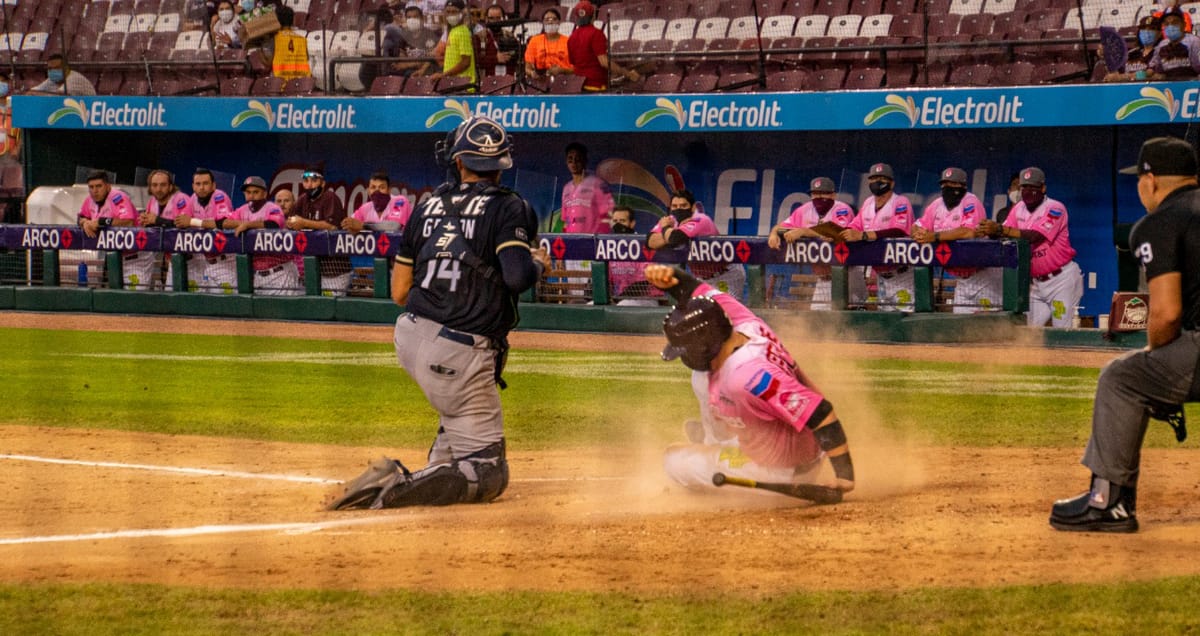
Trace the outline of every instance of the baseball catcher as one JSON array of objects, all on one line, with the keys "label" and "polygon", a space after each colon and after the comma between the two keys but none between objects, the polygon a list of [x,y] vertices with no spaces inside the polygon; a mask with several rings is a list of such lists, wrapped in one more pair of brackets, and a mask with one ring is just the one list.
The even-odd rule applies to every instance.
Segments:
[{"label": "baseball catcher", "polygon": [[[668,341],[661,355],[666,360],[679,359],[693,371],[692,386],[701,405],[702,421],[685,425],[690,443],[673,445],[665,452],[664,465],[669,477],[688,488],[703,489],[726,483],[764,487],[821,503],[837,501],[856,486],[846,433],[832,406],[801,371],[770,327],[734,298],[702,282],[680,269],[663,265],[649,265],[644,273],[649,282],[673,296],[677,304],[664,321],[663,329]],[[833,479],[820,484],[837,496],[819,497],[796,494],[808,490],[785,487],[815,483],[824,458],[832,465]]]}]

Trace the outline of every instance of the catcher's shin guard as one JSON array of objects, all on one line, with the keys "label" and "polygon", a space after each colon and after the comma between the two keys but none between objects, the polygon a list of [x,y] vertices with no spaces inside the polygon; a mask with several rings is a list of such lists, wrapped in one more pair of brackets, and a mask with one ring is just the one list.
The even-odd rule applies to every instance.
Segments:
[{"label": "catcher's shin guard", "polygon": [[382,492],[401,480],[409,478],[410,472],[398,461],[384,456],[371,462],[366,471],[346,484],[342,495],[327,506],[327,510],[339,510],[377,508],[375,503]]},{"label": "catcher's shin guard", "polygon": [[394,482],[384,489],[373,507],[392,508],[420,505],[438,506],[459,503],[479,503],[491,501],[503,493],[508,484],[508,467],[505,456],[504,440],[502,440],[474,454],[442,464],[425,468],[412,474],[406,479]]}]

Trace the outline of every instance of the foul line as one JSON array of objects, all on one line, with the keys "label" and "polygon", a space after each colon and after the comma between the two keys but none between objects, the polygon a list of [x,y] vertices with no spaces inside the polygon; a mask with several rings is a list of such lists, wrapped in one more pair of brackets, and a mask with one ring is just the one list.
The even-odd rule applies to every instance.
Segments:
[{"label": "foul line", "polygon": [[395,523],[395,517],[378,517],[319,522],[305,522],[234,525],[208,525],[185,528],[127,530],[82,534],[41,536],[0,539],[0,546],[11,545],[89,541],[127,538],[180,537],[248,532],[264,532],[277,531],[289,534],[299,534],[319,531],[344,526],[390,522]]},{"label": "foul line", "polygon": [[4,459],[79,466],[131,469],[194,475],[273,480],[301,483],[330,484],[340,484],[344,481],[324,478],[291,475],[256,473],[195,468],[148,465],[111,462],[101,462],[61,459],[22,455],[0,454],[0,459]]}]

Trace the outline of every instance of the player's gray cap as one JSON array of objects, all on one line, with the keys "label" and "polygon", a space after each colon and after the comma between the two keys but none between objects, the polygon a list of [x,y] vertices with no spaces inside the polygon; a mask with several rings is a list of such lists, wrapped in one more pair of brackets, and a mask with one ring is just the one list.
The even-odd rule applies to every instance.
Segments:
[{"label": "player's gray cap", "polygon": [[1022,170],[1019,174],[1019,186],[1043,186],[1045,183],[1045,175],[1043,171],[1036,167],[1029,167]]},{"label": "player's gray cap", "polygon": [[253,187],[257,187],[267,191],[267,184],[263,178],[256,176],[250,176],[245,179],[240,189],[244,191],[248,188]]},{"label": "player's gray cap", "polygon": [[825,177],[818,177],[811,180],[809,191],[812,192],[836,192],[836,187],[832,179]]},{"label": "player's gray cap", "polygon": [[1137,164],[1120,170],[1122,174],[1140,174],[1151,173],[1157,176],[1196,176],[1198,171],[1195,151],[1189,143],[1184,140],[1173,137],[1158,137],[1146,140],[1141,147]]},{"label": "player's gray cap", "polygon": [[894,173],[892,168],[889,164],[883,163],[877,163],[872,165],[868,173],[868,177],[881,176],[894,180]]},{"label": "player's gray cap", "polygon": [[967,183],[967,174],[965,170],[955,167],[948,167],[941,172],[940,179],[941,182]]}]

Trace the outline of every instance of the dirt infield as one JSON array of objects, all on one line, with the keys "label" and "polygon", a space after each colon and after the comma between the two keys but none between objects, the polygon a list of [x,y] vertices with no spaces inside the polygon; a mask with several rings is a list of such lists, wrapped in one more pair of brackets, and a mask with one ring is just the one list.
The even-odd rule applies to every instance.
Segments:
[{"label": "dirt infield", "polygon": [[[0,507],[0,580],[8,582],[144,582],[215,587],[462,590],[609,590],[642,593],[773,595],[790,590],[873,589],[1127,580],[1200,573],[1197,497],[1200,450],[1147,450],[1138,507],[1144,531],[1134,536],[1069,535],[1051,531],[1046,522],[1050,501],[1083,485],[1087,472],[1076,463],[1080,449],[923,448],[885,440],[855,446],[863,486],[840,505],[816,508],[777,496],[699,496],[670,486],[660,472],[658,450],[633,453],[591,448],[511,453],[513,485],[492,505],[345,513],[323,512],[319,504],[337,488],[322,481],[353,477],[374,456],[397,449],[370,449],[0,425],[0,482],[9,486]],[[811,342],[811,347],[834,347],[842,355],[952,360],[972,353],[965,347],[887,347]],[[248,330],[257,335],[282,335],[299,327],[306,336],[388,341],[387,327],[336,326],[325,334],[312,325],[263,322]],[[220,321],[105,317],[105,329],[229,333]],[[72,316],[4,313],[0,325],[71,329]],[[563,346],[653,349],[658,338],[571,338]],[[1063,353],[1030,350],[1021,362],[1066,364]],[[554,347],[555,336],[521,334],[515,346]],[[1112,353],[1078,353],[1074,363],[1091,367],[1111,358]],[[399,449],[403,459],[416,460],[424,449]],[[227,473],[169,472],[167,468],[208,470]]]}]

